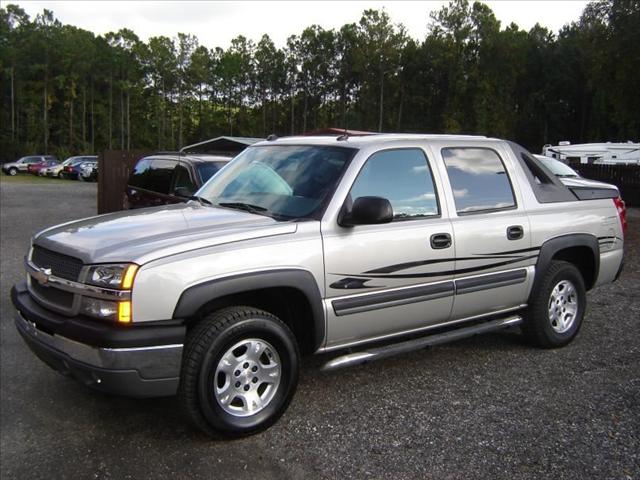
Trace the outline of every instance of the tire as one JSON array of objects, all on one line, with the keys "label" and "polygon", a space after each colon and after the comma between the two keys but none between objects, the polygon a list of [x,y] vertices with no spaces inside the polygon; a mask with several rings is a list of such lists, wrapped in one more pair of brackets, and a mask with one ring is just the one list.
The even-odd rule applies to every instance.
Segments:
[{"label": "tire", "polygon": [[534,289],[531,295],[529,305],[525,313],[522,328],[525,337],[532,345],[542,348],[556,348],[564,346],[571,342],[578,333],[582,324],[586,305],[586,291],[583,278],[580,272],[573,264],[563,261],[552,261],[549,267],[538,284],[534,285]]},{"label": "tire", "polygon": [[8,175],[11,176],[16,176],[18,174],[18,170],[14,167],[11,167],[8,171]]},{"label": "tire", "polygon": [[63,175],[62,172],[58,172],[57,177],[59,179],[63,179]]},{"label": "tire", "polygon": [[[299,360],[298,346],[290,329],[276,317],[267,312],[250,307],[231,307],[212,313],[197,324],[187,333],[183,355],[178,395],[182,409],[193,424],[210,436],[239,437],[251,435],[266,429],[278,420],[288,406],[295,392],[298,380]],[[247,355],[248,347],[264,349],[262,354]],[[266,403],[255,409],[255,401]]]}]

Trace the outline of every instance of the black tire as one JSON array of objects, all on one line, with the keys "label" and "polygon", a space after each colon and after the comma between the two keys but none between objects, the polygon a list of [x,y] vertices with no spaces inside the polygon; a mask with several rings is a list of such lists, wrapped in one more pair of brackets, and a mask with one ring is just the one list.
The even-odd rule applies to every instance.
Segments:
[{"label": "black tire", "polygon": [[14,167],[9,168],[7,175],[8,174],[10,176],[16,176],[18,174],[18,170]]},{"label": "black tire", "polygon": [[[295,392],[298,379],[299,352],[295,338],[288,327],[275,316],[267,312],[250,307],[239,306],[222,309],[209,315],[188,331],[183,354],[178,396],[182,409],[191,422],[204,432],[211,436],[240,437],[254,434],[266,429],[278,420],[288,406]],[[237,416],[224,410],[213,392],[219,380],[216,376],[216,370],[222,357],[236,344],[247,339],[258,339],[268,342],[275,350],[280,361],[280,380],[273,396],[263,409],[254,414],[246,416]]]},{"label": "black tire", "polygon": [[59,179],[63,179],[63,175],[62,172],[58,172],[57,177]]},{"label": "black tire", "polygon": [[[532,345],[542,348],[556,348],[564,346],[571,342],[578,333],[582,324],[586,305],[586,291],[583,277],[580,272],[573,264],[563,261],[552,261],[549,267],[539,282],[535,284],[530,299],[529,305],[525,313],[522,328],[525,337]],[[560,316],[564,315],[563,311],[562,296],[552,295],[556,286],[566,285],[567,281],[574,288],[575,294],[571,296],[575,298],[576,310],[570,325],[566,326],[566,330],[562,331],[562,326],[558,324],[551,312],[553,302]]]}]

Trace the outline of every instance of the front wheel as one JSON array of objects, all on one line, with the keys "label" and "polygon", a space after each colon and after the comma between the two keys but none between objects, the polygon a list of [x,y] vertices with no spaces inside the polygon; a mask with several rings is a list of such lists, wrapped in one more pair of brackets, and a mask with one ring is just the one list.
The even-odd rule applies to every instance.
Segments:
[{"label": "front wheel", "polygon": [[543,348],[555,348],[563,346],[571,342],[578,333],[583,320],[586,304],[586,291],[583,278],[580,272],[573,264],[563,261],[552,261],[549,267],[538,284],[534,288],[522,327],[526,338],[534,345]]},{"label": "front wheel", "polygon": [[12,176],[16,176],[18,172],[18,170],[14,167],[13,167],[8,170],[8,175]]},{"label": "front wheel", "polygon": [[288,327],[276,317],[267,312],[249,307],[232,307],[215,312],[204,319],[189,332],[186,339],[178,395],[181,404],[190,421],[207,434],[237,437],[258,433],[275,423],[288,407],[297,386],[299,355],[295,338]]}]

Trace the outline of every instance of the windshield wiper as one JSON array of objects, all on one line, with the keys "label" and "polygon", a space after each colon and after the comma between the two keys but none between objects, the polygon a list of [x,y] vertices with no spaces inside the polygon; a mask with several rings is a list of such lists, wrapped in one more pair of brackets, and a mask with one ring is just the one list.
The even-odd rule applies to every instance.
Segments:
[{"label": "windshield wiper", "polygon": [[207,199],[206,198],[194,195],[187,197],[189,200],[193,200],[197,201],[202,205],[213,205],[213,203]]},{"label": "windshield wiper", "polygon": [[223,202],[217,204],[218,206],[243,210],[252,213],[261,214],[268,211],[268,209],[264,207],[247,203],[241,202]]}]

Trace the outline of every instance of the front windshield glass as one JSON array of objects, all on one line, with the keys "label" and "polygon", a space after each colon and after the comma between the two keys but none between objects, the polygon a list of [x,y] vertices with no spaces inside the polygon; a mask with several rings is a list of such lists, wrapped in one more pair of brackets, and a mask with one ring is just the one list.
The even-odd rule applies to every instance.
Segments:
[{"label": "front windshield glass", "polygon": [[559,161],[551,158],[547,158],[540,156],[537,157],[554,175],[561,177],[578,177],[579,175],[572,169],[570,167]]},{"label": "front windshield glass", "polygon": [[239,208],[270,216],[284,218],[295,218],[310,217],[319,211],[328,195],[333,189],[356,150],[346,147],[274,145],[248,148],[210,180],[197,192],[197,196],[205,198],[215,205],[231,208]]}]

